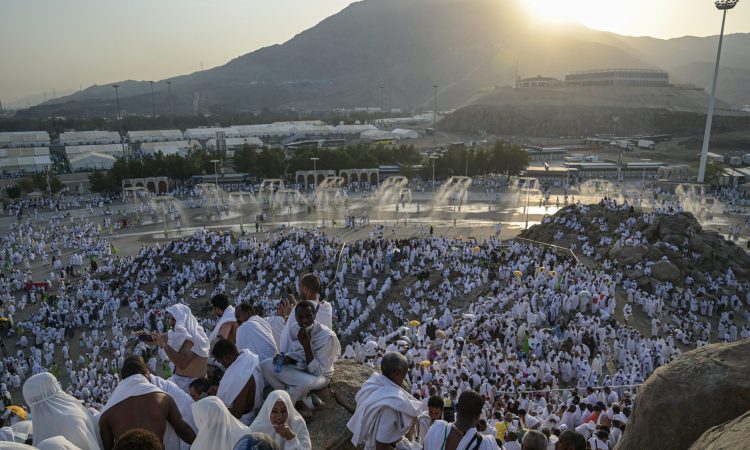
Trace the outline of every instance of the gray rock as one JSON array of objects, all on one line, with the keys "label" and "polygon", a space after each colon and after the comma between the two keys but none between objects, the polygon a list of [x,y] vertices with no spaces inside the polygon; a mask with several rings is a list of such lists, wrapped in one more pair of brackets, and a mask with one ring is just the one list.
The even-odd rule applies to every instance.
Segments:
[{"label": "gray rock", "polygon": [[647,252],[649,248],[640,245],[636,246],[632,246],[614,247],[609,251],[609,259],[617,259],[620,265],[633,265],[642,260],[644,256]]},{"label": "gray rock", "polygon": [[676,265],[669,261],[665,260],[658,260],[651,268],[652,276],[658,280],[663,281],[670,281],[674,283],[679,282],[681,273],[679,269]]},{"label": "gray rock", "polygon": [[[747,371],[750,366],[750,338],[735,343],[710,345],[686,353],[670,364],[659,368],[649,377],[638,393],[635,408],[617,450],[639,450],[643,449],[680,450],[688,448],[708,429],[736,418],[747,411],[750,406],[750,378]],[[748,448],[744,445],[735,448]]]},{"label": "gray rock", "polygon": [[334,374],[329,387],[315,392],[325,404],[314,412],[314,418],[308,424],[313,449],[330,450],[346,450],[354,448],[351,442],[352,435],[346,426],[354,411],[356,404],[354,397],[364,383],[374,371],[372,368],[346,360],[336,361]]},{"label": "gray rock", "polygon": [[750,410],[741,416],[733,420],[711,428],[702,434],[698,440],[693,443],[689,450],[734,450],[748,447],[748,437],[750,434]]}]

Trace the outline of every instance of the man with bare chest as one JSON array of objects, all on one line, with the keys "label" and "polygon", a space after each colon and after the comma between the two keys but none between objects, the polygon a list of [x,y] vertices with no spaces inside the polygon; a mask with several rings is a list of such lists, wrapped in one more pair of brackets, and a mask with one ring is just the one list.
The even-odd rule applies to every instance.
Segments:
[{"label": "man with bare chest", "polygon": [[181,440],[189,444],[195,439],[195,432],[183,419],[173,398],[150,382],[148,369],[141,357],[132,356],[125,359],[121,373],[122,380],[105,406],[99,419],[99,428],[104,449],[111,450],[120,436],[133,429],[145,429],[160,437],[166,450],[179,449]]}]

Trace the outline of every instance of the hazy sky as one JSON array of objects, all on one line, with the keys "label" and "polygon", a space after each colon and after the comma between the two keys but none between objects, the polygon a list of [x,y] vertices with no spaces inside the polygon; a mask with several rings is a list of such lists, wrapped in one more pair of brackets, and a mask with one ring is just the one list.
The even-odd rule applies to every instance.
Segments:
[{"label": "hazy sky", "polygon": [[[130,0],[119,2],[108,0],[0,0],[0,99],[6,103],[28,95],[67,90],[126,79],[155,80],[200,70],[202,61],[205,69],[224,64],[233,58],[270,44],[281,43],[344,8],[352,0]],[[547,20],[563,18],[578,21],[590,27],[631,35],[647,35],[666,38],[687,35],[718,35],[720,17],[711,0],[518,0],[526,3]],[[727,32],[750,32],[750,0],[743,0],[730,15]]]}]

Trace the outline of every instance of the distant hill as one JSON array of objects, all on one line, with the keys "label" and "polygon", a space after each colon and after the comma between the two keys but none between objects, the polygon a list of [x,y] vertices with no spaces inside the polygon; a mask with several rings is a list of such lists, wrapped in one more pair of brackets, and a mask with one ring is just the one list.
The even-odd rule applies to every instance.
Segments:
[{"label": "distant hill", "polygon": [[[439,108],[460,106],[483,88],[513,84],[517,72],[522,76],[547,75],[561,77],[570,71],[614,67],[660,67],[674,72],[675,79],[706,86],[703,64],[715,58],[716,37],[667,39],[629,37],[591,30],[581,26],[549,27],[533,26],[517,0],[365,0],[353,4],[285,43],[264,48],[237,58],[220,67],[172,78],[172,104],[176,113],[289,108],[305,110],[388,105],[405,110],[430,108],[433,96],[433,84],[439,85]],[[109,85],[93,86],[69,96],[46,102],[21,113],[30,116],[69,115],[114,115],[116,111],[114,90]],[[739,104],[750,103],[750,90],[744,88],[750,61],[750,34],[726,36],[720,96],[725,100]],[[126,112],[143,114],[151,113],[150,83],[128,80],[120,83],[120,105]],[[163,81],[155,84],[155,102],[158,114],[168,114],[167,87]]]},{"label": "distant hill", "polygon": [[[528,88],[516,89],[507,87],[497,89],[447,116],[438,126],[442,129],[453,131],[502,135],[547,136],[582,136],[601,133],[637,134],[667,133],[684,136],[699,134],[704,128],[708,96],[704,91],[680,89],[673,87],[580,87]],[[732,110],[727,103],[719,101],[713,128],[715,132],[732,132],[750,129],[750,114]],[[616,126],[612,119],[615,115],[618,119]]]}]

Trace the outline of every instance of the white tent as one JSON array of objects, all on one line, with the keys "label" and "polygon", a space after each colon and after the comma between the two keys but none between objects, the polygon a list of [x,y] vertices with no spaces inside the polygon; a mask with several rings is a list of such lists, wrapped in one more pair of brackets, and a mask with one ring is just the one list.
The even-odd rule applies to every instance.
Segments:
[{"label": "white tent", "polygon": [[72,171],[87,170],[100,170],[98,169],[110,170],[116,160],[114,156],[107,154],[92,152],[90,153],[79,154],[69,158]]},{"label": "white tent", "polygon": [[182,140],[180,141],[159,142],[143,143],[140,146],[140,150],[145,154],[156,154],[160,152],[166,156],[176,154],[183,156],[187,154],[190,148],[190,144],[189,141]]}]

